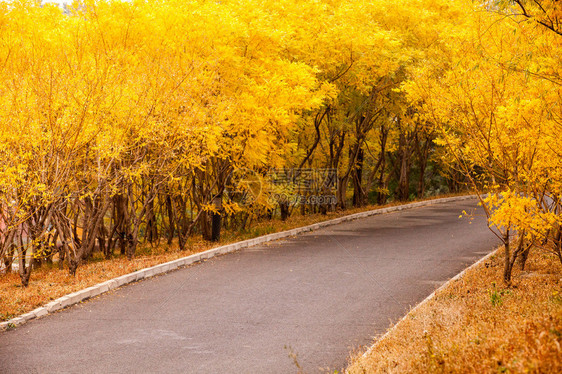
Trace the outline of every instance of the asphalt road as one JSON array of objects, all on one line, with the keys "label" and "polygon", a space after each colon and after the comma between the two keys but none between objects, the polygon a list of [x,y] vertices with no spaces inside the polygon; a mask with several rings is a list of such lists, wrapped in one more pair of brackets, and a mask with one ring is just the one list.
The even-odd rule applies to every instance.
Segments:
[{"label": "asphalt road", "polygon": [[246,249],[212,259],[207,262],[128,286],[97,298],[0,334],[0,373],[294,373],[298,371],[296,362],[307,374],[344,368],[350,350],[370,344],[374,336],[381,333],[441,284],[493,249],[499,242],[487,228],[483,214],[478,211],[472,222],[467,218],[459,219],[460,211],[476,209],[476,200],[465,200],[381,215],[333,226],[296,237]]}]

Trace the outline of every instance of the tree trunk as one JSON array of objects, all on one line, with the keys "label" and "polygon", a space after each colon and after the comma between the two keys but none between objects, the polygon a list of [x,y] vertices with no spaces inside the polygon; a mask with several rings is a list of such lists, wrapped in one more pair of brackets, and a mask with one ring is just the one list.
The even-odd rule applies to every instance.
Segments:
[{"label": "tree trunk", "polygon": [[364,151],[361,146],[358,150],[357,159],[354,170],[353,175],[353,185],[354,189],[353,198],[353,207],[362,207],[365,203],[365,193],[362,186],[363,176],[364,155]]},{"label": "tree trunk", "polygon": [[377,196],[377,204],[382,205],[386,203],[387,193],[386,194],[387,186],[385,180],[386,158],[386,148],[388,137],[389,130],[385,126],[381,126],[380,143],[381,148],[379,161],[380,163],[380,169],[378,181]]},{"label": "tree trunk", "polygon": [[339,181],[338,183],[337,194],[337,204],[340,209],[345,210],[347,202],[346,201],[346,196],[348,181],[348,176],[344,176],[342,177],[338,177]]},{"label": "tree trunk", "polygon": [[290,216],[290,211],[288,202],[284,201],[279,203],[281,219],[284,221]]},{"label": "tree trunk", "polygon": [[429,152],[431,147],[433,136],[430,134],[425,136],[425,141],[422,147],[420,144],[419,138],[416,134],[415,139],[416,149],[418,154],[418,158],[420,173],[418,184],[418,198],[423,198],[425,193],[425,173],[429,156]]},{"label": "tree trunk", "polygon": [[24,288],[27,288],[29,284],[31,272],[34,264],[35,259],[33,255],[30,256],[29,263],[27,263],[27,258],[26,260],[27,252],[26,248],[23,244],[23,239],[20,244],[18,252],[19,262],[19,272],[21,283]]},{"label": "tree trunk", "polygon": [[127,200],[125,196],[120,194],[114,196],[115,216],[114,220],[114,224],[116,225],[120,251],[121,255],[123,255],[126,253],[127,243],[127,239],[129,235],[129,221],[127,205]]},{"label": "tree trunk", "polygon": [[504,270],[503,274],[504,284],[509,285],[511,281],[511,273],[509,265],[510,259],[510,250],[509,233],[509,229],[506,234],[504,236]]},{"label": "tree trunk", "polygon": [[212,240],[212,226],[210,220],[211,218],[209,212],[205,211],[203,211],[201,215],[200,222],[200,226],[202,235],[204,240],[208,240],[208,241]]},{"label": "tree trunk", "polygon": [[168,218],[168,223],[169,221],[167,240],[169,246],[172,242],[175,230],[175,220],[173,207],[172,203],[172,199],[168,193],[166,196],[166,206]]},{"label": "tree trunk", "polygon": [[158,239],[158,230],[155,212],[154,209],[154,198],[148,204],[146,216],[147,216],[146,225],[146,240],[151,244]]},{"label": "tree trunk", "polygon": [[401,132],[399,137],[400,157],[400,167],[398,189],[397,193],[399,201],[407,201],[409,198],[409,183],[410,169],[411,165],[410,158],[411,154],[409,145],[407,140],[405,134]]}]

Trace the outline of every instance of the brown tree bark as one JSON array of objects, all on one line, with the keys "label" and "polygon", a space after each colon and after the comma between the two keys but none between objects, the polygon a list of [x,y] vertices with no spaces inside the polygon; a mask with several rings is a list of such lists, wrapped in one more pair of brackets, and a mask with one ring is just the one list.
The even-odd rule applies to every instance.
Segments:
[{"label": "brown tree bark", "polygon": [[365,192],[362,185],[363,179],[364,153],[363,147],[359,147],[353,174],[353,187],[354,189],[352,202],[354,207],[360,207],[365,204],[366,196]]}]

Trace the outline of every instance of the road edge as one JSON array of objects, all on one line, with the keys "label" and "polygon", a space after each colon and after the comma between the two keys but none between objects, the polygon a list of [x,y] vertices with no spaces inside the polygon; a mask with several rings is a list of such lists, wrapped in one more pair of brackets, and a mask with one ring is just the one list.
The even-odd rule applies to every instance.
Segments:
[{"label": "road edge", "polygon": [[[185,267],[219,255],[234,252],[242,249],[272,241],[294,236],[322,228],[354,220],[382,214],[405,210],[447,202],[467,200],[477,197],[475,194],[434,199],[372,210],[353,214],[293,229],[266,235],[222,246],[140,270],[114,278],[79,291],[63,296],[29,312],[0,323],[0,332],[12,329],[34,319],[39,318],[79,303],[86,300],[103,294],[128,284]],[[464,271],[432,293],[423,303],[433,297],[436,292],[463,273]],[[415,310],[420,303],[398,322],[395,326],[411,312]],[[393,326],[381,339],[391,331]],[[365,354],[374,346],[375,342]]]},{"label": "road edge", "polygon": [[[436,294],[442,291],[452,283],[462,278],[465,274],[490,258],[503,248],[502,245],[491,250],[491,252],[478,260],[444,283],[436,289],[428,296],[425,299],[418,303],[412,308],[383,334],[379,337],[377,337],[365,352],[361,355],[359,359],[365,359],[373,350],[379,342],[385,339],[405,321],[409,316],[436,296]],[[347,369],[343,373],[348,373]]]}]

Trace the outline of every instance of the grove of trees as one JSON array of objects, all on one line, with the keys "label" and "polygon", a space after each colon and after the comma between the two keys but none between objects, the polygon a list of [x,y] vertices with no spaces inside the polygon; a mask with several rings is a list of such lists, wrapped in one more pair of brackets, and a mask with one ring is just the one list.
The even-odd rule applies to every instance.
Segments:
[{"label": "grove of trees", "polygon": [[[109,259],[117,253],[133,258],[140,242],[176,241],[185,250],[187,238],[198,233],[211,240],[211,217],[219,214],[230,228],[243,229],[256,219],[326,211],[458,191],[468,184],[480,192],[490,223],[499,229],[506,248],[506,283],[516,259],[525,259],[532,247],[556,253],[562,262],[561,196],[561,73],[562,11],[557,1],[377,0],[185,0],[77,1],[63,11],[55,6],[26,0],[0,3],[0,259],[6,269],[17,260],[23,286],[28,284],[32,269],[55,254],[71,274],[98,249]],[[335,170],[336,201],[297,205],[278,198],[280,188],[266,182],[272,171]],[[288,193],[325,194],[322,185],[315,191],[284,190]],[[251,191],[251,201],[242,197]]]}]

